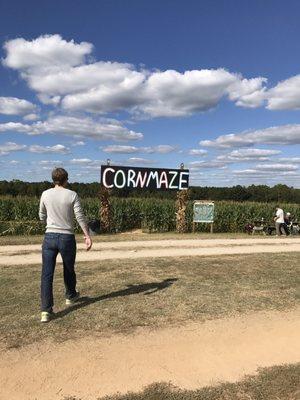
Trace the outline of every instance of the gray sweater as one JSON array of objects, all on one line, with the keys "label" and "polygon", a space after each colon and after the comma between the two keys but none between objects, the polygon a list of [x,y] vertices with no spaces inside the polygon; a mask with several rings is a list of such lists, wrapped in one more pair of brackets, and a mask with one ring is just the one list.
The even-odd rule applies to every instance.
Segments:
[{"label": "gray sweater", "polygon": [[52,188],[43,192],[40,200],[39,215],[40,220],[46,223],[46,232],[73,234],[74,232],[74,215],[82,230],[87,229],[85,217],[77,193],[62,187],[57,188]]}]

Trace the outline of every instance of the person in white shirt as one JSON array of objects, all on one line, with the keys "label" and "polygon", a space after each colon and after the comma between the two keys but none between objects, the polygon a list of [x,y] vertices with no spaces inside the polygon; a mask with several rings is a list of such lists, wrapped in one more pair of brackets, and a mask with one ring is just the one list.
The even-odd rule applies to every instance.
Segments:
[{"label": "person in white shirt", "polygon": [[284,227],[285,221],[284,217],[284,213],[283,209],[282,209],[278,206],[276,206],[276,215],[274,219],[275,221],[276,232],[276,236],[281,236],[282,234],[282,228]]},{"label": "person in white shirt", "polygon": [[53,280],[56,261],[56,257],[60,252],[63,262],[63,272],[66,291],[66,305],[71,305],[79,299],[80,294],[76,290],[76,275],[75,270],[76,244],[74,232],[74,217],[75,217],[85,235],[86,250],[90,250],[92,246],[92,240],[90,236],[88,226],[77,193],[66,188],[68,181],[68,172],[62,168],[55,168],[52,173],[54,187],[43,192],[40,200],[39,215],[40,220],[46,224],[46,231],[42,248],[42,261],[41,294],[41,322],[49,322],[53,316]]}]

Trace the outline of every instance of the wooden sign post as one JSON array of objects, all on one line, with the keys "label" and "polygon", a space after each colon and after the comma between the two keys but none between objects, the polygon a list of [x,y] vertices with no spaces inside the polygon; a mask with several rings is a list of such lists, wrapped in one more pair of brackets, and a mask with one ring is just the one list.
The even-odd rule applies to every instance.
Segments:
[{"label": "wooden sign post", "polygon": [[[175,206],[176,210],[176,231],[179,233],[184,233],[188,231],[188,226],[187,222],[186,213],[188,202],[188,190],[189,189],[185,188],[183,189],[178,191],[177,194],[177,198]],[[180,166],[180,170],[184,170],[184,165],[183,162]]]},{"label": "wooden sign post", "polygon": [[182,233],[187,231],[186,211],[188,199],[189,177],[189,170],[184,168],[182,163],[179,169],[147,168],[140,167],[112,166],[109,161],[106,165],[101,166],[101,189],[100,193],[101,203],[101,214],[100,212],[101,223],[104,231],[110,231],[112,223],[111,220],[110,203],[109,198],[110,192],[113,188],[122,189],[129,189],[172,190],[177,190],[176,213],[176,227],[177,231]]},{"label": "wooden sign post", "polygon": [[[111,232],[112,228],[112,221],[110,195],[111,190],[103,185],[101,181],[100,188],[99,196],[100,198],[100,216],[99,214],[101,230],[103,233],[107,233]],[[111,160],[107,159],[107,167],[111,166],[110,165],[110,161]]]}]

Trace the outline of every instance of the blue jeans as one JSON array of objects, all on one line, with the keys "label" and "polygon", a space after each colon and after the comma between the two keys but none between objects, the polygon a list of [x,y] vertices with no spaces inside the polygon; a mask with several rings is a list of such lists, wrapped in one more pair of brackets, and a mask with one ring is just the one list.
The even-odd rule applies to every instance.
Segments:
[{"label": "blue jeans", "polygon": [[76,276],[74,268],[76,255],[76,243],[74,234],[52,233],[46,233],[44,239],[42,247],[42,264],[41,287],[41,310],[51,312],[54,304],[53,299],[53,280],[56,262],[57,254],[60,253],[63,261],[63,273],[66,292],[66,298],[70,299],[76,295]]}]

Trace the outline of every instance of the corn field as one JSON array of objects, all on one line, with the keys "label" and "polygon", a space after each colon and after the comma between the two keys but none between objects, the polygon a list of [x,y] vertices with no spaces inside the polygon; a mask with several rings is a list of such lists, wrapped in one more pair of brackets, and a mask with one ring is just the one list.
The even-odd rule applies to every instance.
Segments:
[{"label": "corn field", "polygon": [[[113,232],[121,232],[141,228],[145,231],[150,232],[161,232],[174,231],[176,227],[175,201],[171,200],[128,198],[124,199],[118,198],[112,198],[111,201],[112,208]],[[44,232],[44,225],[38,221],[38,211],[39,199],[30,197],[11,197],[5,196],[0,198],[0,235],[25,235],[40,234]],[[240,202],[221,201],[215,203],[215,213],[214,232],[243,232],[246,224],[263,218],[267,221],[272,222],[276,204],[268,203]],[[83,199],[82,204],[88,220],[99,219],[100,212],[99,211],[100,203],[98,199]],[[282,208],[293,215],[300,220],[300,205],[294,204],[281,204]],[[188,231],[192,231],[192,225],[193,205],[189,201],[187,209],[187,227]],[[204,224],[197,224],[196,230],[201,231],[208,231],[209,227]],[[76,232],[80,232],[79,228],[76,224]]]}]

